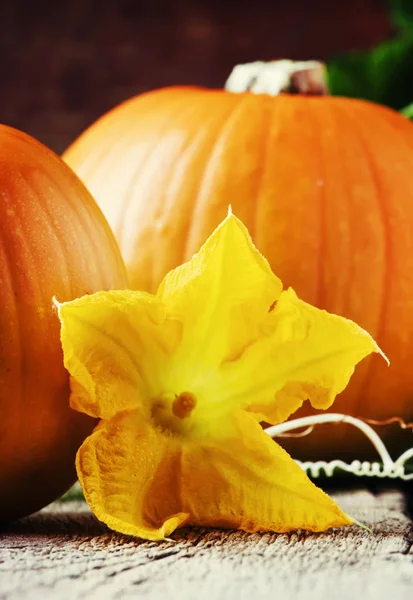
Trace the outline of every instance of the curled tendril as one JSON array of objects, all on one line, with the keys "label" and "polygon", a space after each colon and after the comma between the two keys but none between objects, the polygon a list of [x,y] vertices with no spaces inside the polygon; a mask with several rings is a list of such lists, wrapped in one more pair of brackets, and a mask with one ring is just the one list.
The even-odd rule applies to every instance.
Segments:
[{"label": "curled tendril", "polygon": [[412,424],[406,423],[398,417],[394,417],[386,421],[378,422],[371,420],[364,420],[346,415],[335,413],[326,413],[297,419],[266,428],[265,431],[271,438],[288,436],[297,429],[306,428],[303,432],[297,434],[298,438],[307,435],[317,425],[329,423],[346,423],[358,428],[370,441],[375,448],[380,458],[380,462],[372,462],[355,460],[349,463],[340,460],[307,462],[296,461],[311,477],[316,478],[322,475],[333,477],[336,468],[356,476],[413,480],[413,473],[407,473],[406,468],[408,461],[413,458],[413,447],[407,450],[394,461],[380,437],[369,424],[378,424],[383,425],[397,422],[404,429],[411,428]]},{"label": "curled tendril", "polygon": [[413,422],[406,423],[402,418],[394,416],[385,420],[378,420],[370,419],[359,417],[358,418],[366,423],[376,426],[380,426],[392,424],[397,423],[400,427],[400,428],[405,430],[410,428],[413,432]]},{"label": "curled tendril", "polygon": [[278,434],[277,437],[288,438],[298,438],[305,437],[310,434],[314,430],[315,426],[311,425],[304,429],[303,431],[299,432],[286,432]]}]

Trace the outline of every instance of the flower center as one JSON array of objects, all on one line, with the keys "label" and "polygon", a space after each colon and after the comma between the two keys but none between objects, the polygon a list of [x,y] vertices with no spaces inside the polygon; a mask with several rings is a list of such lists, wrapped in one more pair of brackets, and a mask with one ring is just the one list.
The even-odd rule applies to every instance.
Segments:
[{"label": "flower center", "polygon": [[189,431],[193,424],[190,418],[197,404],[197,397],[191,392],[186,391],[179,394],[163,394],[159,397],[155,399],[152,405],[152,417],[157,425],[164,429],[177,434],[181,434]]},{"label": "flower center", "polygon": [[195,395],[190,392],[181,392],[175,399],[172,405],[172,411],[175,416],[181,419],[188,418],[196,405],[196,399]]}]

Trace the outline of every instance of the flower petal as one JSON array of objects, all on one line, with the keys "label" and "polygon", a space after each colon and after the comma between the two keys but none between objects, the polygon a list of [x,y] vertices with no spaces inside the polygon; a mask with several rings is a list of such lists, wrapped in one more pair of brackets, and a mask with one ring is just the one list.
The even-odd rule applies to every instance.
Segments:
[{"label": "flower petal", "polygon": [[235,528],[249,532],[266,531],[284,532],[296,529],[318,531],[353,523],[352,519],[337,506],[334,501],[312,483],[303,471],[283,449],[266,435],[252,415],[241,411],[235,415],[231,425],[222,429],[219,436],[192,446],[184,446],[182,457],[182,483],[181,488],[182,510],[189,514],[188,522],[193,525]]},{"label": "flower petal", "polygon": [[210,388],[212,397],[220,397],[224,411],[237,406],[243,407],[257,414],[257,418],[274,424],[282,422],[298,409],[307,398],[315,408],[326,409],[332,404],[337,394],[344,390],[358,362],[372,352],[382,352],[368,333],[351,321],[315,308],[299,299],[290,288],[282,293],[274,309],[268,316],[268,334],[250,346],[238,360],[224,364],[221,369],[220,378],[214,382],[216,389]]},{"label": "flower petal", "polygon": [[127,411],[100,423],[93,434],[82,444],[77,457],[77,471],[87,502],[96,516],[113,530],[151,540],[162,540],[184,523],[202,526],[213,526],[242,529],[249,532],[266,531],[286,532],[295,529],[320,531],[354,522],[327,495],[314,485],[287,453],[265,434],[252,415],[240,411],[235,415],[231,425],[223,426],[217,436],[202,440],[180,439],[165,433],[144,420],[140,411]]},{"label": "flower petal", "polygon": [[147,422],[140,411],[125,411],[109,420],[101,421],[91,436],[85,440],[78,452],[76,464],[79,479],[87,502],[97,518],[116,531],[150,540],[162,540],[187,520],[188,516],[180,510],[180,449],[176,438],[170,435],[164,434]]},{"label": "flower petal", "polygon": [[127,290],[123,291],[100,292],[61,304],[57,304],[61,327],[61,340],[64,353],[64,363],[72,378],[71,406],[94,417],[107,418],[122,410],[140,406],[143,399],[148,398],[157,393],[162,373],[166,371],[165,364],[179,343],[181,334],[181,324],[167,316],[164,305],[152,295]]},{"label": "flower petal", "polygon": [[246,228],[234,215],[230,214],[218,227],[191,261],[169,273],[162,282],[158,291],[158,296],[178,318],[185,322],[185,326],[181,351],[177,353],[176,360],[185,369],[193,382],[195,373],[202,370],[204,374],[212,367],[219,365],[222,360],[237,356],[241,353],[247,344],[259,337],[260,327],[271,305],[280,295],[282,288],[281,281],[273,274],[267,261],[254,246]]}]

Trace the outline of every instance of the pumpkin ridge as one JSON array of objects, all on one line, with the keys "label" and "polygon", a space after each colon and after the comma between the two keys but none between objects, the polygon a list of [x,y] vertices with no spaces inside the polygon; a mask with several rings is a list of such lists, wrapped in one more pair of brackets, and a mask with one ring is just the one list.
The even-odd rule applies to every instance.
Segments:
[{"label": "pumpkin ridge", "polygon": [[[58,235],[58,231],[54,222],[51,216],[50,212],[45,203],[38,202],[38,207],[42,212],[46,221],[50,227],[49,231],[53,231],[52,232],[55,238],[58,246],[60,246],[60,253],[59,260],[63,262],[65,269],[65,274],[62,273],[62,278],[64,278],[66,283],[69,287],[71,296],[74,297],[73,293],[73,287],[68,264],[67,255],[68,250],[67,250],[66,246],[63,246],[62,237]],[[53,184],[57,185],[54,181]],[[35,193],[34,189],[32,193]]]},{"label": "pumpkin ridge", "polygon": [[402,133],[405,133],[405,128],[403,129],[397,125],[401,124],[399,118],[395,119],[393,114],[388,114],[387,110],[382,112],[383,120],[393,131],[397,133],[397,136],[401,143],[403,143],[409,151],[413,151],[413,125],[412,128],[412,143],[409,142],[405,135],[402,135]]},{"label": "pumpkin ridge", "polygon": [[[217,116],[215,111],[210,109],[210,105],[203,102],[201,105],[203,109],[202,113],[206,113],[210,118],[203,121],[203,125],[198,130],[194,136],[188,135],[187,144],[183,152],[174,165],[173,175],[165,185],[166,188],[164,197],[172,196],[171,206],[176,211],[177,205],[176,197],[180,192],[173,193],[173,189],[179,179],[179,171],[182,166],[181,159],[186,158],[186,152],[191,151],[191,155],[196,155],[203,150],[203,143],[209,150],[210,144],[208,138],[208,133],[213,124],[219,124],[216,130],[219,131],[221,127],[224,111]],[[179,258],[177,264],[183,264],[187,260],[185,236],[180,236],[176,243],[176,254]],[[183,229],[189,232],[192,216],[189,210],[182,211],[184,218],[184,222]],[[198,195],[201,184],[201,179],[200,177],[194,187],[196,190],[192,196],[191,207]],[[153,279],[149,290],[154,291],[158,285],[157,281],[162,280],[164,273],[162,272],[159,279],[157,278]],[[184,171],[185,175],[180,184],[182,188],[182,181],[186,181],[189,168],[188,165]],[[233,104],[231,104],[228,113],[233,110]],[[215,108],[215,100],[213,104]],[[172,268],[176,266],[174,263]]]},{"label": "pumpkin ridge", "polygon": [[[347,270],[347,276],[346,280],[348,289],[352,284],[354,273],[354,262],[351,258],[351,250],[354,246],[353,242],[354,238],[353,228],[353,224],[357,224],[357,220],[355,217],[355,212],[353,206],[353,195],[350,186],[345,185],[345,183],[349,178],[348,174],[350,170],[346,167],[346,163],[344,155],[343,146],[341,143],[341,138],[338,134],[339,130],[337,118],[337,104],[334,102],[333,120],[336,134],[335,142],[340,158],[340,166],[342,186],[345,191],[346,203],[348,218],[348,253],[346,258]],[[348,294],[344,296],[345,298],[345,302],[342,307],[343,316],[349,315],[349,299]]]},{"label": "pumpkin ridge", "polygon": [[[16,283],[17,277],[17,272],[9,265],[13,265],[12,255],[9,251],[9,244],[11,245],[15,242],[13,234],[14,231],[20,232],[24,232],[24,225],[18,210],[13,211],[13,219],[17,225],[10,229],[10,240],[14,241],[10,244],[10,241],[5,245],[3,239],[3,251],[6,258],[7,269],[10,274],[13,294],[13,302],[17,317],[15,325],[18,331],[18,352],[20,368],[18,378],[24,383],[21,387],[21,398],[25,398],[25,383],[24,368],[26,348],[27,346],[25,342],[20,324],[22,311],[18,301],[20,295],[18,291],[19,287]],[[29,272],[33,270],[33,265],[37,266],[33,252],[23,235],[19,236],[19,246],[24,249],[25,259],[22,268],[23,272],[27,271]],[[19,182],[19,187],[23,187],[38,200],[38,195],[33,188],[25,178],[21,178]],[[31,279],[30,283],[36,290],[34,295],[38,298],[42,297],[42,289],[38,277]],[[30,268],[26,269],[29,262]],[[14,204],[12,199],[12,206]]]},{"label": "pumpkin ridge", "polygon": [[[85,131],[80,135],[64,153],[63,158],[70,164],[73,153],[75,160],[79,147],[82,148],[83,143],[88,144],[88,149],[93,146],[93,151],[88,153],[86,160],[82,160],[81,178],[86,181],[90,181],[90,174],[96,173],[96,170],[105,172],[106,162],[112,164],[114,155],[118,148],[122,148],[126,139],[134,137],[133,133],[129,128],[124,134],[120,136],[112,146],[109,154],[106,144],[99,145],[99,141],[101,136],[100,127],[104,127],[105,131],[113,129],[113,122],[118,110],[123,112],[136,102],[135,98],[131,98],[114,107],[107,113],[96,120],[87,131],[94,143],[89,142],[88,139],[84,142]],[[164,97],[160,94],[155,94],[149,92],[140,96],[150,98],[150,103],[153,108],[157,109],[158,105],[164,102]],[[109,123],[104,122],[107,118]],[[117,132],[120,129],[116,128]],[[96,142],[95,138],[98,138]]]},{"label": "pumpkin ridge", "polygon": [[[84,251],[88,261],[91,260],[87,250],[91,245],[95,253],[94,267],[102,278],[106,279],[104,276],[107,271],[107,266],[97,259],[100,249],[100,240],[103,236],[103,232],[111,241],[112,247],[116,249],[117,257],[117,262],[119,269],[126,273],[122,264],[117,243],[115,240],[114,235],[106,220],[101,223],[97,223],[96,212],[103,214],[99,206],[95,206],[95,202],[89,191],[85,187],[90,202],[78,207],[70,200],[68,188],[60,189],[57,182],[51,178],[54,184],[66,201],[71,210],[76,217],[78,224],[82,228],[85,235],[81,237],[80,241],[77,239],[78,248],[78,252],[84,252],[79,244],[84,243],[85,250]],[[90,235],[90,231],[96,228],[100,229],[99,242],[94,235]],[[91,213],[95,211],[95,217]],[[72,283],[70,288],[73,290]]]},{"label": "pumpkin ridge", "polygon": [[[167,191],[171,185],[174,179],[174,174],[176,171],[176,161],[170,167],[170,172],[171,177],[165,179],[166,183],[161,197],[157,199],[157,205],[160,209],[162,213],[165,206],[164,202]],[[199,104],[196,102],[193,103],[185,104],[185,109],[178,114],[178,119],[183,118],[199,109]],[[149,290],[154,291],[157,287],[156,279],[154,269],[156,261],[153,261],[151,270],[150,271],[151,276],[149,282],[150,280]],[[184,144],[184,148],[189,147],[193,141],[190,135],[188,135]],[[188,233],[190,228],[192,217],[190,213],[188,213],[187,224]],[[181,239],[184,247],[183,254],[186,254],[185,247],[185,239]],[[202,129],[207,126],[207,122],[204,122],[204,126]],[[195,205],[196,201],[195,199],[192,205]],[[164,172],[162,176],[166,176]],[[204,104],[199,103],[204,107]],[[211,120],[213,119],[214,115],[213,115]],[[185,260],[181,261],[185,263]]]},{"label": "pumpkin ridge", "polygon": [[[82,170],[79,174],[85,181],[89,181],[89,174],[96,172],[98,166],[100,170],[105,168],[105,158],[108,163],[112,157],[112,153],[108,154],[107,149],[103,144],[100,148],[97,144],[95,151],[89,154],[86,160],[82,166]],[[122,142],[130,134],[129,130],[125,135],[121,136],[121,137],[113,147],[111,151],[115,150],[116,146]],[[77,144],[81,144],[81,138],[77,139],[73,147],[73,151],[76,151]]]},{"label": "pumpkin ridge", "polygon": [[[353,123],[353,133],[359,141],[363,149],[366,160],[366,164],[369,169],[376,192],[376,196],[378,200],[377,204],[383,227],[384,251],[381,302],[375,333],[369,332],[380,345],[382,334],[388,303],[388,295],[384,291],[388,289],[391,272],[390,265],[391,244],[388,222],[388,214],[386,210],[382,187],[379,177],[377,173],[372,154],[364,133],[362,129],[365,123],[366,116],[365,111],[360,111],[360,107],[354,104],[355,109],[360,115],[360,124],[354,117],[348,109],[348,106],[341,103],[337,105],[340,110],[347,115],[348,119]],[[359,388],[359,402],[364,401],[365,408],[369,409],[370,407],[365,398],[367,398],[365,392],[370,382],[373,361],[370,356],[368,360],[368,365],[364,374],[363,380]],[[386,347],[382,350],[386,351]]]},{"label": "pumpkin ridge", "polygon": [[[202,197],[202,190],[208,180],[208,172],[216,156],[217,148],[224,145],[225,138],[229,136],[233,129],[237,120],[245,107],[248,95],[239,95],[236,102],[230,106],[230,110],[226,113],[219,131],[213,144],[210,149],[209,154],[203,169],[202,176],[199,177],[199,182],[198,193],[193,203],[191,216],[188,222],[189,223],[183,255],[184,261],[188,260],[190,254],[189,249],[192,245],[195,217],[199,209],[200,202]],[[231,199],[228,199],[228,205],[231,203]],[[208,195],[207,200],[210,199]]]},{"label": "pumpkin ridge", "polygon": [[[157,149],[156,143],[148,148],[138,170],[137,168],[127,186],[128,193],[123,196],[127,199],[123,206],[122,217],[114,228],[116,232],[116,236],[119,241],[121,251],[124,251],[124,234],[125,228],[128,222],[128,217],[131,205],[135,202],[135,196],[132,192],[136,187],[144,171]],[[159,137],[163,136],[170,125],[172,118],[175,122],[176,117],[172,117],[176,110],[166,112],[167,113],[162,121],[161,129],[157,132]],[[134,131],[128,130],[127,135],[120,137],[119,144],[115,144],[113,150],[108,154],[111,159],[117,146],[123,148],[128,139],[135,139]],[[172,107],[177,110],[178,117],[184,112],[187,106],[182,111],[182,98],[178,97]],[[107,150],[104,144],[103,149]]]},{"label": "pumpkin ridge", "polygon": [[[139,189],[141,179],[144,174],[153,161],[157,158],[157,153],[159,149],[158,143],[155,139],[154,142],[148,146],[139,165],[139,168],[134,170],[127,185],[127,194],[121,195],[124,201],[120,217],[114,229],[122,252],[125,252],[125,245],[128,246],[128,241],[124,234],[131,219],[131,207],[136,205],[136,197],[134,190]],[[163,138],[168,130],[171,126],[171,122],[175,125],[177,121],[193,107],[193,104],[187,104],[185,100],[180,96],[175,98],[171,107],[168,100],[169,94],[166,94],[166,98],[162,96],[162,102],[150,107],[150,112],[159,110],[166,102],[168,109],[163,117],[158,119],[157,136],[158,140]],[[151,287],[154,277],[154,271],[156,260],[156,246],[148,259],[145,261],[146,267],[141,264],[141,268],[146,271],[146,281],[143,287],[146,291],[154,291]],[[135,133],[133,129],[122,140],[120,144],[120,156],[122,156],[126,142],[130,139],[135,140]],[[151,234],[150,245],[155,246],[156,240]],[[155,212],[158,206],[158,199],[153,199],[154,205]],[[112,152],[109,156],[113,156]]]},{"label": "pumpkin ridge", "polygon": [[[85,184],[71,170],[69,173],[77,189],[78,195],[84,197],[84,202],[80,204],[76,203],[69,193],[69,185],[62,188],[52,172],[49,171],[47,176],[60,195],[65,200],[67,209],[75,216],[78,223],[84,230],[85,236],[81,236],[80,242],[77,238],[77,244],[83,243],[85,247],[85,255],[89,258],[90,246],[96,251],[94,255],[96,259],[93,266],[98,267],[99,276],[103,276],[107,271],[106,265],[102,264],[97,258],[100,254],[100,245],[102,237],[108,237],[112,248],[115,249],[117,266],[123,273],[126,277],[126,271],[117,241],[113,232],[105,217],[101,208],[95,201]],[[97,227],[99,231],[99,242],[95,235],[90,235],[91,231],[96,230]],[[96,216],[98,213],[102,218],[98,220]],[[78,246],[78,252],[82,252],[82,248]],[[63,233],[57,238],[65,237]]]},{"label": "pumpkin ridge", "polygon": [[[7,194],[15,208],[12,218],[15,224],[9,228],[9,237],[6,244],[2,232],[0,236],[2,244],[1,251],[4,258],[4,265],[9,275],[10,287],[12,294],[12,305],[14,310],[15,318],[13,329],[13,341],[15,345],[15,355],[18,359],[18,373],[12,368],[9,377],[13,374],[13,382],[17,381],[19,385],[19,393],[10,398],[10,402],[13,402],[13,407],[15,411],[17,401],[21,410],[22,418],[18,425],[26,419],[26,409],[24,402],[26,395],[27,382],[26,371],[26,362],[27,344],[24,338],[24,333],[21,325],[26,307],[20,305],[21,292],[19,291],[18,278],[16,269],[10,266],[14,264],[13,255],[13,246],[16,242],[13,232],[23,232],[25,228],[19,211],[13,200],[15,193],[14,189]],[[24,259],[22,271],[35,272],[37,265],[36,258],[24,235],[19,236],[18,246],[24,249]],[[20,175],[18,187],[33,198],[33,204],[39,205],[39,197],[36,191],[26,178]],[[42,298],[42,287],[39,283],[39,276],[30,279],[30,285],[35,289],[34,298]],[[15,447],[11,450],[13,455],[18,454],[19,449]],[[12,439],[10,429],[7,433],[8,442]],[[31,268],[26,268],[29,262]]]},{"label": "pumpkin ridge", "polygon": [[[402,145],[406,152],[403,156],[403,161],[400,165],[404,171],[412,172],[410,162],[407,158],[407,152],[413,150],[413,144],[409,143],[413,138],[413,128],[408,121],[407,127],[410,129],[410,136],[406,135],[406,126],[404,129],[404,135],[401,135],[401,124],[405,125],[403,117],[400,115],[391,111],[385,107],[378,107],[381,119],[380,123],[382,127],[382,135],[386,135],[386,140],[389,132],[394,135],[398,142]],[[408,258],[411,257],[411,251],[413,248],[413,234],[412,230],[413,208],[412,202],[406,203],[397,199],[397,204],[402,210],[399,216],[399,222],[397,226],[401,237],[407,233],[409,241],[409,250],[408,255],[403,259],[403,264],[407,265]],[[413,409],[411,388],[412,378],[410,378],[410,392],[404,391],[404,396],[397,399],[399,408],[396,416],[403,414],[408,421],[413,417]],[[410,176],[408,187],[406,191],[411,199],[413,196],[413,180]],[[401,351],[405,353],[408,342],[404,341],[399,336],[399,344],[401,344]],[[397,297],[397,293],[393,291],[393,293],[388,292],[386,297],[393,299]],[[390,368],[397,368],[396,360],[392,363],[392,355],[388,354],[391,362]],[[384,418],[394,417],[394,413],[387,411]],[[373,407],[369,406],[371,414],[378,411]],[[410,261],[410,273],[413,266],[413,258]],[[383,327],[387,323],[387,319],[383,319]],[[408,368],[404,362],[404,369],[410,369],[410,364]],[[396,285],[400,278],[394,278]],[[407,322],[411,322],[411,315],[409,315]],[[397,246],[393,255],[397,256]],[[392,270],[390,270],[389,277],[391,281]],[[390,284],[387,289],[391,290]],[[392,235],[389,239],[393,239]],[[406,270],[406,266],[402,267]],[[399,355],[399,360],[402,360]]]},{"label": "pumpkin ridge", "polygon": [[[325,284],[324,277],[324,269],[323,265],[326,246],[326,202],[325,185],[319,186],[318,195],[319,227],[319,233],[317,263],[318,267],[317,286],[315,305],[324,309]],[[317,150],[315,153],[318,158],[318,179],[324,180],[326,173],[324,150],[321,134],[317,133],[323,129],[324,121],[320,125],[317,113],[317,107],[308,99],[306,103],[307,113],[310,115],[309,119],[312,123],[313,135],[313,143]],[[331,113],[330,103],[324,102],[320,107],[324,114],[328,107],[330,108],[329,112]]]},{"label": "pumpkin ridge", "polygon": [[[13,330],[17,344],[17,350],[16,354],[19,358],[19,374],[13,378],[13,383],[18,383],[19,387],[19,393],[13,399],[13,401],[18,401],[21,407],[24,396],[23,389],[23,382],[24,380],[22,375],[23,371],[22,350],[24,348],[23,335],[20,316],[17,303],[16,277],[11,266],[12,263],[8,246],[4,238],[2,228],[0,230],[0,257],[4,257],[4,271],[2,268],[2,286],[1,293],[4,293],[4,289],[3,272],[7,272],[12,300],[10,304],[14,315]],[[11,425],[16,427],[17,423],[12,421]],[[9,436],[11,433],[9,425]],[[3,266],[0,262],[0,268]]]},{"label": "pumpkin ridge", "polygon": [[253,214],[255,213],[255,217],[250,221],[249,232],[251,237],[257,246],[259,245],[258,233],[259,229],[258,225],[260,213],[262,208],[263,198],[261,194],[266,172],[268,168],[269,156],[269,150],[271,138],[271,134],[275,109],[280,106],[279,102],[272,104],[266,101],[266,118],[263,118],[263,122],[267,122],[267,127],[262,127],[264,133],[263,138],[262,148],[259,154],[262,158],[260,162],[260,169],[259,176],[257,176],[257,189],[256,194],[251,196],[251,203],[255,205],[255,211],[253,209]]}]

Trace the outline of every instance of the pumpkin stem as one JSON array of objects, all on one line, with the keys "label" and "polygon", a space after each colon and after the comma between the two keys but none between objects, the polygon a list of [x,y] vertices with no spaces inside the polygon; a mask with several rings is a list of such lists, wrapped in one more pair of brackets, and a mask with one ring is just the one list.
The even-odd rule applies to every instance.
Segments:
[{"label": "pumpkin stem", "polygon": [[323,63],[316,61],[303,61],[278,60],[267,62],[258,61],[235,66],[230,75],[225,85],[226,90],[235,93],[251,92],[257,94],[265,94],[276,96],[282,93],[309,95],[328,95],[328,90],[326,80],[326,69]]}]

